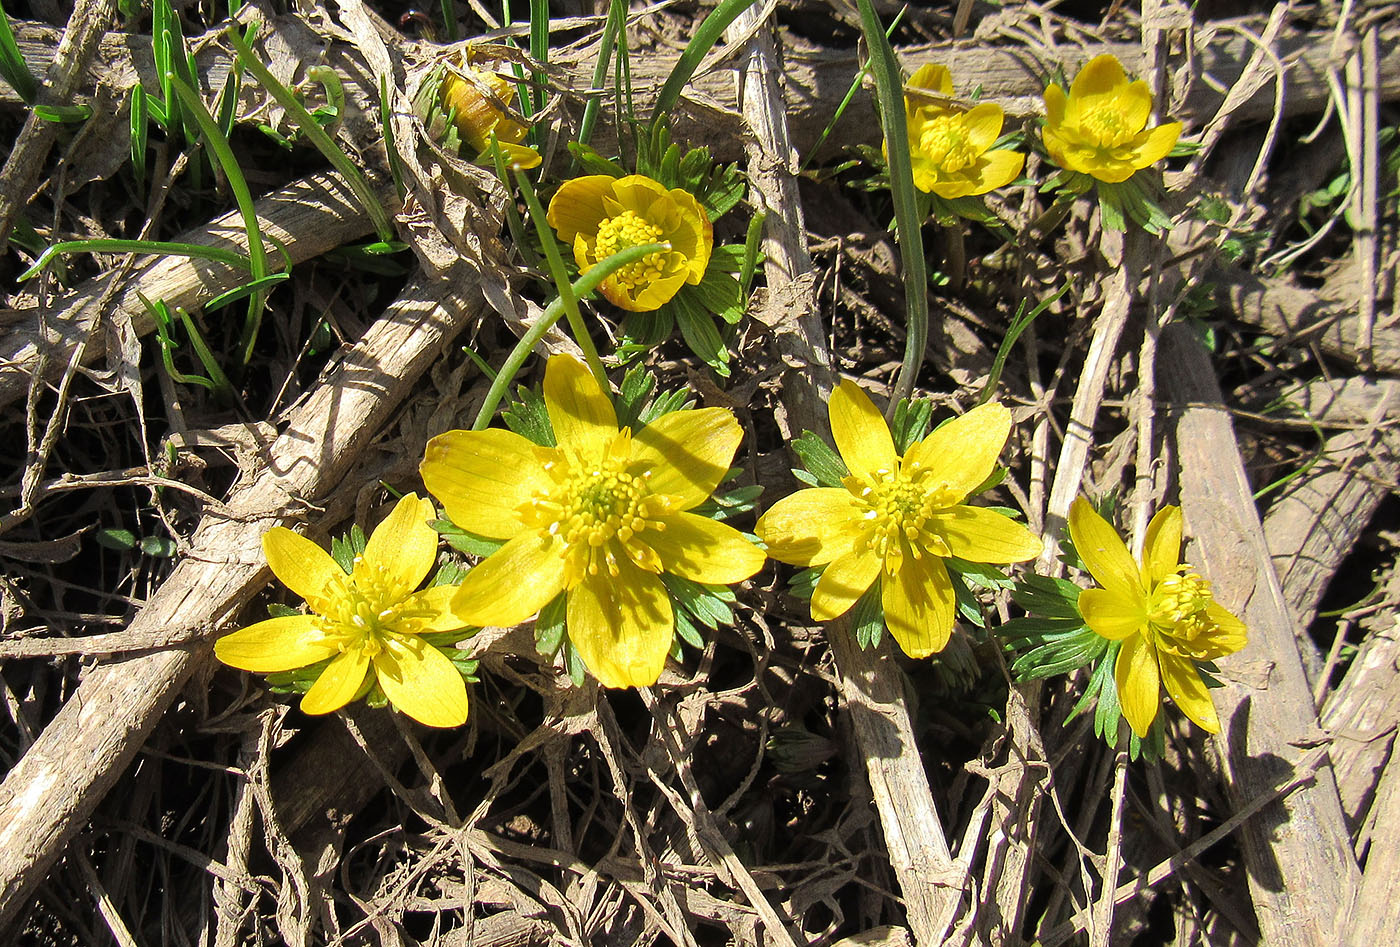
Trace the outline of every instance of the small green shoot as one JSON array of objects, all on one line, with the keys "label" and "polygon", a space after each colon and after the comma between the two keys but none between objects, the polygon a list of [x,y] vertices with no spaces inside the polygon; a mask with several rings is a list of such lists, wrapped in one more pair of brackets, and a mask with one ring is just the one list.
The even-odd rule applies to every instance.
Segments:
[{"label": "small green shoot", "polygon": [[33,105],[38,98],[39,90],[39,83],[30,70],[21,53],[4,9],[0,5],[0,75],[15,91],[26,105]]},{"label": "small green shoot", "polygon": [[1025,299],[1021,301],[1016,314],[999,346],[992,368],[976,403],[978,405],[987,403],[994,393],[1008,356],[1015,343],[1023,332],[1035,319],[1063,296],[1071,286],[1067,283],[1060,290],[1043,300],[1027,314],[1025,310]]},{"label": "small green shoot", "polygon": [[133,253],[157,255],[172,255],[207,260],[245,269],[252,269],[249,256],[230,250],[205,245],[171,242],[102,238],[61,242],[46,248],[30,267],[18,276],[17,280],[22,282],[42,272],[58,258],[65,254],[86,252],[97,253]]},{"label": "small green shoot", "polygon": [[587,144],[597,120],[603,87],[608,71],[614,49],[621,37],[624,41],[621,45],[625,47],[625,36],[627,4],[624,0],[610,0],[608,16],[600,42],[599,51],[592,78],[590,89],[594,94],[589,96],[581,122],[576,141],[581,145]]}]

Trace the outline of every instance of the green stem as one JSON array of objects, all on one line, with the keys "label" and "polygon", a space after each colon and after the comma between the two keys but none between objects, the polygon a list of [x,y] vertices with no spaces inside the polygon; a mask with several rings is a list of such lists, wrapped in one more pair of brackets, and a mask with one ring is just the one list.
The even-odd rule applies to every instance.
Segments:
[{"label": "green stem", "polygon": [[531,218],[543,247],[551,276],[556,286],[563,309],[568,318],[571,330],[584,353],[590,370],[602,388],[607,391],[608,383],[605,368],[583,321],[576,297],[573,292],[555,236],[547,221],[547,216],[528,178],[518,166],[514,169],[517,182],[524,198]]},{"label": "green stem", "polygon": [[248,270],[251,265],[247,256],[238,252],[205,245],[154,241],[101,238],[60,242],[45,249],[30,267],[17,277],[17,281],[24,281],[43,271],[54,259],[66,253],[81,252],[94,252],[135,253],[155,255],[171,255],[205,259]]},{"label": "green stem", "polygon": [[[556,297],[545,310],[539,319],[520,339],[505,361],[487,393],[486,398],[473,425],[472,430],[482,430],[487,427],[513,379],[537,343],[564,313],[562,297]],[[625,249],[604,259],[570,285],[570,290],[575,299],[588,296],[610,275],[622,267],[642,259],[652,253],[666,250],[664,244],[648,244]]]}]

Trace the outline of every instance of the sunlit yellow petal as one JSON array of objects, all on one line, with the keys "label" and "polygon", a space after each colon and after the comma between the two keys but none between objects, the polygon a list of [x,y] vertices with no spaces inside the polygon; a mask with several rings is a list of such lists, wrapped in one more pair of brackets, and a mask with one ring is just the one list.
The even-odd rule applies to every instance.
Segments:
[{"label": "sunlit yellow petal", "polygon": [[276,577],[293,592],[315,606],[320,601],[325,590],[332,581],[344,579],[346,574],[325,550],[310,540],[280,525],[269,530],[262,537],[262,547],[268,563]]},{"label": "sunlit yellow petal", "polygon": [[363,683],[370,664],[369,659],[361,648],[352,648],[333,660],[304,696],[300,706],[304,713],[315,715],[328,713],[339,709],[347,704],[356,694]]},{"label": "sunlit yellow petal", "polygon": [[1100,585],[1122,598],[1132,600],[1134,593],[1140,597],[1145,592],[1138,567],[1117,532],[1096,512],[1088,501],[1081,497],[1075,500],[1069,512],[1068,522],[1071,539],[1085,566]]},{"label": "sunlit yellow petal", "polygon": [[953,555],[971,562],[1000,564],[1025,561],[1039,555],[1043,547],[1041,540],[1025,526],[1000,513],[963,504],[929,516],[927,528],[944,539]]},{"label": "sunlit yellow petal", "polygon": [[499,428],[480,431],[450,431],[432,438],[428,443],[419,472],[429,492],[441,502],[453,523],[471,532],[493,539],[510,539],[524,528],[517,510],[538,493],[546,492],[552,482],[536,457],[534,444],[516,433]]},{"label": "sunlit yellow petal", "polygon": [[1210,634],[1192,643],[1191,656],[1199,660],[1211,660],[1241,651],[1247,645],[1247,628],[1242,621],[1218,603],[1212,601],[1206,608],[1206,615],[1215,626],[1215,630]]},{"label": "sunlit yellow petal", "polygon": [[647,530],[640,538],[660,556],[664,571],[696,582],[712,584],[730,584],[745,580],[762,568],[767,555],[733,527],[695,514],[680,512],[668,516],[664,521],[665,530]]},{"label": "sunlit yellow petal", "polygon": [[848,380],[843,380],[831,394],[828,404],[833,437],[838,451],[852,474],[861,478],[869,478],[875,471],[895,469],[898,457],[889,429],[883,417],[868,396],[859,386]]},{"label": "sunlit yellow petal", "polygon": [[950,577],[942,561],[936,557],[926,555],[916,559],[907,555],[895,575],[885,575],[882,590],[882,602],[887,626],[904,652],[914,658],[922,658],[943,650],[952,632],[955,608],[955,594]]},{"label": "sunlit yellow petal", "polygon": [[639,312],[652,312],[673,298],[688,279],[689,271],[682,267],[644,284],[632,285],[619,283],[616,277],[610,277],[599,289],[609,301],[628,311]]},{"label": "sunlit yellow petal", "polygon": [[986,152],[982,157],[979,172],[980,180],[975,193],[985,193],[1005,186],[1015,180],[1021,173],[1024,163],[1024,154],[1004,149]]},{"label": "sunlit yellow petal", "polygon": [[724,408],[715,407],[674,411],[661,416],[635,433],[632,440],[632,461],[628,468],[633,474],[646,477],[651,493],[679,497],[681,509],[689,509],[703,502],[711,495],[727,472],[744,433],[731,412]]},{"label": "sunlit yellow petal", "polygon": [[1104,589],[1086,589],[1079,593],[1078,608],[1085,622],[1096,634],[1111,640],[1121,640],[1142,630],[1147,624],[1146,600],[1139,591],[1137,599],[1122,596]]},{"label": "sunlit yellow petal", "polygon": [[931,63],[920,66],[909,79],[906,84],[909,89],[931,92],[943,96],[952,96],[954,88],[950,70],[944,65]]},{"label": "sunlit yellow petal", "polygon": [[1141,79],[1127,83],[1114,93],[1115,106],[1121,114],[1123,126],[1128,133],[1135,134],[1146,126],[1151,114],[1153,97],[1146,82]]},{"label": "sunlit yellow petal", "polygon": [[417,630],[421,633],[435,633],[461,630],[469,627],[451,610],[451,603],[458,586],[448,585],[439,585],[414,593],[405,600],[405,606],[416,610],[420,609],[431,616],[425,620],[425,624]]},{"label": "sunlit yellow petal", "polygon": [[1047,114],[1047,129],[1053,129],[1061,124],[1064,120],[1066,105],[1066,98],[1065,91],[1059,86],[1055,84],[1047,85],[1043,95]]},{"label": "sunlit yellow petal", "polygon": [[702,281],[713,250],[713,226],[705,209],[693,195],[681,189],[674,189],[669,192],[669,197],[679,210],[682,226],[667,234],[673,245],[684,257],[687,274],[686,282],[693,285]]},{"label": "sunlit yellow petal", "polygon": [[558,232],[561,240],[568,244],[573,244],[575,236],[581,232],[596,233],[598,226],[607,215],[602,202],[603,196],[611,194],[616,179],[605,174],[584,176],[567,181],[558,190],[551,201],[546,216],[547,223]]},{"label": "sunlit yellow petal", "polygon": [[559,447],[589,459],[600,457],[606,447],[618,433],[616,414],[611,401],[583,362],[567,354],[551,356],[547,364],[543,388],[544,399]]},{"label": "sunlit yellow petal", "polygon": [[990,148],[1000,136],[1004,119],[1004,114],[1000,106],[993,103],[981,103],[966,112],[963,117],[963,121],[968,143],[977,152],[983,152]]},{"label": "sunlit yellow petal", "polygon": [[882,560],[873,550],[865,549],[843,555],[832,561],[821,574],[811,600],[812,618],[817,621],[828,621],[846,613],[869,588],[880,574]]},{"label": "sunlit yellow petal", "polygon": [[1139,169],[1149,167],[1166,157],[1176,145],[1183,127],[1181,122],[1171,122],[1155,127],[1149,132],[1146,141],[1137,148],[1132,164]]},{"label": "sunlit yellow petal", "polygon": [[567,599],[567,627],[570,642],[590,672],[606,687],[645,687],[655,683],[664,667],[674,636],[674,617],[671,604],[660,579],[623,559],[618,562],[619,574],[615,577],[604,574],[589,576],[569,592]]},{"label": "sunlit yellow petal", "polygon": [[410,493],[399,500],[390,515],[375,528],[369,539],[363,556],[354,573],[358,579],[362,573],[371,574],[381,569],[398,584],[404,594],[415,590],[428,575],[437,559],[438,534],[427,524],[436,517],[433,504]]},{"label": "sunlit yellow petal", "polygon": [[507,168],[517,167],[523,170],[528,170],[541,165],[542,159],[538,152],[530,147],[505,141],[499,140],[492,146],[487,146],[478,158],[476,163],[489,163],[494,165],[494,159],[492,155],[493,148],[500,151]]},{"label": "sunlit yellow petal", "polygon": [[1055,129],[1048,125],[1042,129],[1042,139],[1045,146],[1052,159],[1060,167],[1073,170],[1072,163],[1069,158],[1068,153],[1070,146],[1064,137]]},{"label": "sunlit yellow petal", "polygon": [[668,195],[668,188],[646,175],[634,174],[616,179],[613,184],[612,192],[619,204],[625,209],[640,213],[648,211],[656,199]]},{"label": "sunlit yellow petal", "polygon": [[962,498],[983,482],[992,472],[1009,435],[1011,426],[1011,413],[996,401],[976,407],[939,427],[910,449],[904,459],[904,469],[911,474],[917,469],[925,471],[922,484],[942,484],[951,495]]},{"label": "sunlit yellow petal", "polygon": [[542,537],[532,532],[517,536],[468,572],[452,601],[452,609],[459,619],[469,625],[505,627],[516,625],[534,615],[563,590],[565,562],[561,550],[561,541],[554,537]]},{"label": "sunlit yellow petal", "polygon": [[291,670],[314,664],[337,653],[338,649],[334,644],[326,644],[313,615],[293,615],[265,620],[221,638],[215,642],[215,654],[224,664],[244,670],[265,673]]},{"label": "sunlit yellow petal", "polygon": [[861,513],[849,492],[841,488],[811,488],[798,491],[780,500],[759,519],[754,531],[768,548],[768,555],[779,561],[800,566],[820,565],[854,551],[854,545],[863,532]]},{"label": "sunlit yellow petal", "polygon": [[463,724],[468,716],[468,697],[463,677],[443,653],[417,637],[393,635],[385,639],[383,648],[373,659],[377,680],[385,695],[394,707],[423,724],[434,727],[451,727]]},{"label": "sunlit yellow petal", "polygon": [[1141,636],[1131,636],[1124,640],[1115,665],[1115,679],[1122,711],[1133,730],[1140,738],[1146,735],[1160,707],[1160,684],[1156,650]]},{"label": "sunlit yellow petal", "polygon": [[1217,734],[1220,730],[1219,720],[1207,687],[1193,663],[1188,659],[1165,652],[1158,652],[1163,685],[1182,713],[1203,729]]},{"label": "sunlit yellow petal", "polygon": [[1154,515],[1147,528],[1145,536],[1143,558],[1143,577],[1147,587],[1152,588],[1166,576],[1175,573],[1180,562],[1183,518],[1179,507],[1169,505],[1163,507]]},{"label": "sunlit yellow petal", "polygon": [[1089,96],[1111,94],[1127,84],[1127,78],[1119,60],[1113,54],[1102,54],[1092,59],[1078,74],[1072,84],[1070,91],[1070,99],[1081,99]]}]

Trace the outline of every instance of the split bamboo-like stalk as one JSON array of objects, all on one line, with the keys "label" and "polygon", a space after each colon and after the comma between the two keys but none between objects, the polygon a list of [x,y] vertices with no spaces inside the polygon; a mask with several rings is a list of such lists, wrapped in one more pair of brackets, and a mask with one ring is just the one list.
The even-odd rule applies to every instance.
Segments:
[{"label": "split bamboo-like stalk", "polygon": [[207,644],[216,629],[265,584],[268,572],[259,547],[262,534],[271,526],[291,523],[307,505],[321,503],[345,480],[360,453],[444,346],[483,309],[474,281],[464,275],[457,284],[423,278],[415,280],[293,416],[285,432],[272,444],[258,470],[246,472],[228,500],[229,513],[206,515],[191,541],[192,548],[128,627],[134,632],[206,630],[205,641],[195,647],[166,650],[96,666],[0,785],[0,932],[14,923],[27,898],[121,773],[195,668],[209,659]]}]

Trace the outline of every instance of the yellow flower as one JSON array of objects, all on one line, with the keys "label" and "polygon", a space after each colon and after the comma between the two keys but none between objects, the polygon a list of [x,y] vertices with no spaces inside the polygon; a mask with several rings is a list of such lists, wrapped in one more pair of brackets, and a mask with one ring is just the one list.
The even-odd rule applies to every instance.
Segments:
[{"label": "yellow flower", "polygon": [[988,150],[1000,136],[1003,123],[1003,110],[995,104],[985,103],[966,109],[945,100],[954,93],[951,72],[942,65],[926,64],[917,70],[908,82],[910,88],[935,93],[937,100],[923,99],[917,94],[905,96],[906,120],[915,187],[947,199],[983,194],[1008,184],[1020,174],[1025,159],[1021,154],[1008,150]]},{"label": "yellow flower", "polygon": [[1065,169],[1086,174],[1106,183],[1119,183],[1164,158],[1176,144],[1183,127],[1178,121],[1146,129],[1154,99],[1144,80],[1129,81],[1116,57],[1105,53],[1092,59],[1074,80],[1067,98],[1060,86],[1051,83],[1044,92],[1047,120],[1042,132],[1043,142],[1055,162]]},{"label": "yellow flower", "polygon": [[606,278],[599,289],[608,300],[627,311],[652,312],[673,298],[683,285],[701,283],[713,248],[713,229],[707,213],[693,195],[683,189],[668,189],[649,177],[635,174],[616,179],[608,175],[590,175],[566,181],[552,199],[546,218],[564,242],[571,244],[581,273],[585,273],[600,261],[621,250],[651,243],[668,243],[670,248],[628,265]]},{"label": "yellow flower", "polygon": [[1213,600],[1208,583],[1179,560],[1182,535],[1182,516],[1179,507],[1165,506],[1150,520],[1141,564],[1136,563],[1118,534],[1082,497],[1074,502],[1069,515],[1069,533],[1083,563],[1102,588],[1082,590],[1078,599],[1079,610],[1089,628],[1104,638],[1123,642],[1115,666],[1115,678],[1122,712],[1138,737],[1145,736],[1159,709],[1161,684],[1187,717],[1209,732],[1219,733],[1219,721],[1206,687],[1193,662],[1213,660],[1240,650],[1246,644],[1245,624]]},{"label": "yellow flower", "polygon": [[415,591],[429,573],[436,559],[437,535],[426,522],[434,517],[433,504],[410,493],[399,501],[389,516],[375,529],[349,575],[321,547],[289,529],[277,526],[263,535],[262,545],[269,565],[276,576],[310,606],[311,614],[272,618],[217,640],[214,653],[226,664],[245,670],[264,673],[294,670],[334,657],[302,699],[301,709],[310,715],[336,711],[355,697],[372,672],[388,700],[401,711],[429,726],[446,727],[461,725],[468,715],[468,697],[462,676],[446,656],[419,636],[425,633],[453,631],[465,625],[450,612],[449,602],[456,587],[444,586]]},{"label": "yellow flower", "polygon": [[773,558],[802,567],[826,565],[811,600],[812,619],[825,622],[846,613],[877,580],[882,580],[881,595],[886,624],[903,650],[916,659],[943,650],[951,634],[956,609],[954,588],[943,559],[951,556],[974,562],[1002,564],[1026,560],[1038,554],[1043,544],[1028,529],[1001,514],[962,503],[992,472],[1010,431],[1010,413],[996,402],[980,406],[938,428],[899,457],[886,423],[867,395],[857,385],[844,380],[828,402],[835,444],[850,473],[840,488],[807,488],[779,501],[759,521],[755,530]]},{"label": "yellow flower", "polygon": [[441,97],[444,110],[453,111],[453,122],[462,141],[476,153],[478,161],[490,158],[493,132],[507,166],[516,165],[526,169],[538,166],[542,159],[533,149],[519,144],[526,136],[526,128],[509,117],[504,107],[515,96],[512,82],[497,74],[469,67],[449,71],[441,86]]},{"label": "yellow flower", "polygon": [[507,542],[468,573],[451,605],[462,620],[474,625],[511,626],[528,619],[562,592],[566,595],[566,626],[571,644],[595,677],[607,687],[648,686],[657,681],[673,643],[673,606],[659,575],[667,573],[705,584],[729,584],[747,579],[762,566],[766,556],[733,528],[689,511],[706,500],[725,475],[743,434],[732,413],[721,407],[669,412],[635,432],[619,428],[611,400],[580,361],[562,354],[548,360],[543,394],[558,446],[546,449],[508,430],[450,431],[430,440],[420,470],[429,491],[441,501],[455,524],[478,535]]}]

